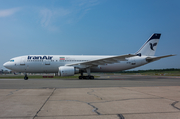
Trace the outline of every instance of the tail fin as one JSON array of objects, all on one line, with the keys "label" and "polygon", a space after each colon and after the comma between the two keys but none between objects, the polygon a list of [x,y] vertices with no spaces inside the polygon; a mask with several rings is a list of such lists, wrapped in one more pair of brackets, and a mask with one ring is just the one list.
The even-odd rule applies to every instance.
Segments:
[{"label": "tail fin", "polygon": [[142,55],[149,56],[154,56],[155,54],[155,50],[156,52],[157,45],[159,41],[161,34],[158,33],[154,33],[145,43],[136,54],[140,56]]}]

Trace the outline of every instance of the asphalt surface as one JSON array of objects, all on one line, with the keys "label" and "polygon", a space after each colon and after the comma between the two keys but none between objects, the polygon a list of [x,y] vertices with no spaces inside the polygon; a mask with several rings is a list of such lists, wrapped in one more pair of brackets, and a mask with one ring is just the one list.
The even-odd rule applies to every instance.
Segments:
[{"label": "asphalt surface", "polygon": [[0,119],[153,119],[180,119],[180,77],[149,76],[134,76],[112,75],[101,75],[101,77],[94,80],[65,79],[31,79],[27,80],[19,79],[0,79]]},{"label": "asphalt surface", "polygon": [[180,86],[180,77],[176,77],[160,76],[141,76],[131,75],[127,76],[121,75],[101,75],[101,77],[93,80],[89,80],[69,79],[56,79],[52,78],[46,79],[30,79],[26,80],[22,79],[0,79],[0,89],[36,89],[55,88],[89,88],[108,87],[134,87],[161,86]]}]

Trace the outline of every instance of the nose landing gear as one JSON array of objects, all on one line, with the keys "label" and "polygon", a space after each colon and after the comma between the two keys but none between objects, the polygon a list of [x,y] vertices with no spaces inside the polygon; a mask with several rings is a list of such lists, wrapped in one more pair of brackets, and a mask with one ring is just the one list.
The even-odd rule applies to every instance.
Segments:
[{"label": "nose landing gear", "polygon": [[24,80],[28,80],[28,78],[27,74],[25,74],[24,79]]}]

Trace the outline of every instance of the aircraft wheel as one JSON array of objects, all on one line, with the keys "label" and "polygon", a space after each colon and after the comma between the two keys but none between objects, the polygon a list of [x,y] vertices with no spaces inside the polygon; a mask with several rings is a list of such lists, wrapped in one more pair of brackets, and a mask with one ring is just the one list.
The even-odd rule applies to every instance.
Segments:
[{"label": "aircraft wheel", "polygon": [[94,76],[89,76],[89,79],[94,79]]},{"label": "aircraft wheel", "polygon": [[79,79],[94,79],[94,76],[79,76]]},{"label": "aircraft wheel", "polygon": [[24,80],[28,80],[28,76],[27,78],[25,75]]},{"label": "aircraft wheel", "polygon": [[83,79],[83,76],[79,76],[79,79]]},{"label": "aircraft wheel", "polygon": [[90,79],[94,79],[94,76],[90,76]]}]

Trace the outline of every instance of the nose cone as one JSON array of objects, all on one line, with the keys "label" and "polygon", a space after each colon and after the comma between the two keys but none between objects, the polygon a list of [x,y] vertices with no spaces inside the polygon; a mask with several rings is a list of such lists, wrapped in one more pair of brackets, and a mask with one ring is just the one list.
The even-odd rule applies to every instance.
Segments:
[{"label": "nose cone", "polygon": [[7,68],[8,64],[7,62],[2,65],[6,68]]},{"label": "nose cone", "polygon": [[10,69],[12,65],[10,62],[7,62],[3,64],[4,67]]}]

